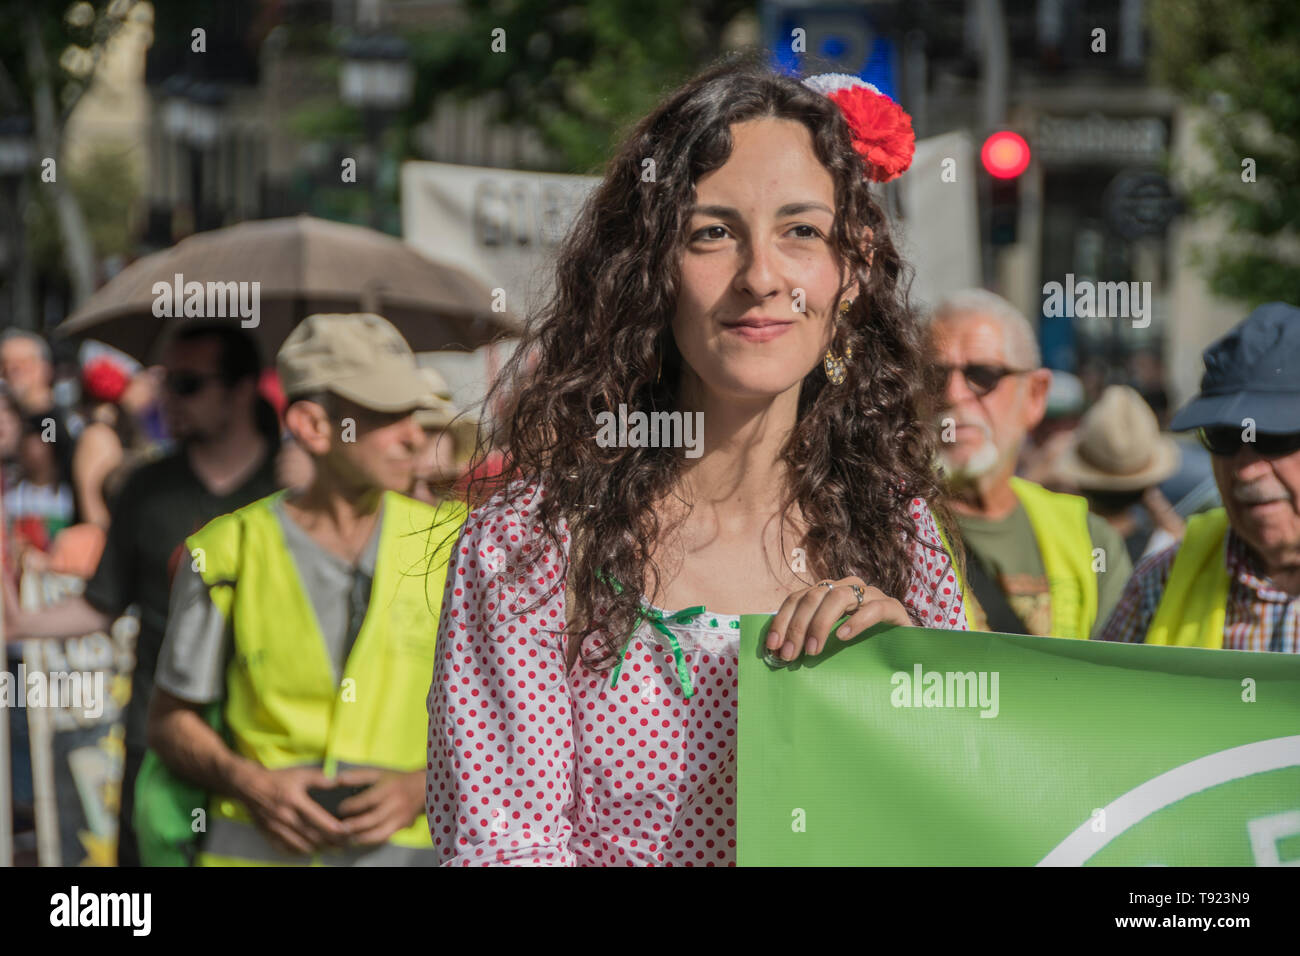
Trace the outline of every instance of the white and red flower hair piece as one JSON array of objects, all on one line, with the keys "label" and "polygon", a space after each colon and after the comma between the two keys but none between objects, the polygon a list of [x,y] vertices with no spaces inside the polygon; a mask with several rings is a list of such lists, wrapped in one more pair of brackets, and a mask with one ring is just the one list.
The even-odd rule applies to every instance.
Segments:
[{"label": "white and red flower hair piece", "polygon": [[872,85],[855,76],[841,73],[823,73],[802,79],[804,85],[826,96],[839,106],[849,125],[855,150],[862,156],[868,179],[874,182],[887,182],[898,177],[910,166],[915,150],[915,138],[910,115],[895,102]]}]

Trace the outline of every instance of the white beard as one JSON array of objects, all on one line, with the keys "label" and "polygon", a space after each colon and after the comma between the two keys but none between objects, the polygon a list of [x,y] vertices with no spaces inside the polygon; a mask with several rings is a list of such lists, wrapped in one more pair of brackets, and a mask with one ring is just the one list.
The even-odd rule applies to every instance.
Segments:
[{"label": "white beard", "polygon": [[991,430],[986,423],[971,423],[980,428],[984,439],[978,449],[962,464],[956,464],[941,446],[939,456],[944,470],[949,480],[966,483],[984,476],[996,468],[1000,462],[1002,456],[994,441]]}]

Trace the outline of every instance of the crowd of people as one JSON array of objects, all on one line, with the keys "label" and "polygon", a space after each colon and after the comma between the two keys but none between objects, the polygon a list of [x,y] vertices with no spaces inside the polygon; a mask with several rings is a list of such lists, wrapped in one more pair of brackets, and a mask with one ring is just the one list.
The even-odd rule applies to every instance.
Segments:
[{"label": "crowd of people", "polygon": [[[283,489],[308,489],[321,478],[307,438],[294,431],[298,410],[287,401],[279,375],[264,367],[257,342],[238,327],[223,323],[194,323],[178,329],[163,348],[158,367],[142,367],[123,356],[100,353],[83,364],[78,403],[61,407],[53,399],[54,370],[46,342],[31,333],[11,331],[0,346],[6,390],[17,422],[6,426],[4,508],[7,519],[5,633],[13,673],[26,639],[77,637],[104,629],[129,609],[140,617],[130,698],[125,717],[125,755],[119,826],[120,862],[139,863],[133,824],[135,783],[147,749],[147,715],[168,618],[171,591],[178,569],[190,567],[184,540],[212,519]],[[425,368],[418,375],[421,408],[404,441],[411,458],[393,488],[435,505],[450,495],[475,425],[453,406],[448,389],[437,373]],[[25,609],[17,598],[19,575],[44,571],[85,577],[83,593],[50,606]],[[24,720],[14,720],[14,791],[17,829],[30,824],[33,790]],[[368,419],[358,412],[358,447],[363,447]],[[349,601],[348,588],[328,593]]]},{"label": "crowd of people", "polygon": [[[64,508],[47,448],[24,451],[28,426],[9,425],[30,500],[64,523],[98,524],[89,486],[101,488],[107,539],[82,597],[34,613],[7,609],[10,639],[86,633],[135,604],[142,621],[127,724],[120,863],[671,864],[735,863],[738,634],[741,613],[771,613],[765,651],[774,667],[815,655],[878,624],[1291,653],[1300,648],[1300,307],[1270,302],[1206,349],[1200,393],[1171,417],[1170,430],[1196,434],[1200,446],[1175,440],[1139,390],[1114,384],[1066,425],[1044,425],[1063,378],[1044,367],[1032,324],[1009,302],[983,289],[958,292],[920,316],[907,302],[904,265],[871,186],[906,168],[872,124],[898,128],[872,90],[727,63],[690,80],[631,130],[558,253],[554,298],[533,317],[487,400],[498,411],[466,460],[446,394],[423,375],[400,333],[378,315],[309,316],[277,353],[279,412],[264,399],[257,351],[237,328],[184,327],[168,341],[157,383],[171,447],[110,488],[108,452],[86,453],[91,478],[70,480]],[[703,414],[704,452],[695,458],[655,442],[598,443],[596,414],[619,405]],[[125,399],[82,413],[118,438],[123,463],[148,430],[145,398]],[[20,411],[45,373],[10,382]],[[656,156],[658,177],[642,179],[644,157]],[[70,529],[46,525],[51,550]]]}]

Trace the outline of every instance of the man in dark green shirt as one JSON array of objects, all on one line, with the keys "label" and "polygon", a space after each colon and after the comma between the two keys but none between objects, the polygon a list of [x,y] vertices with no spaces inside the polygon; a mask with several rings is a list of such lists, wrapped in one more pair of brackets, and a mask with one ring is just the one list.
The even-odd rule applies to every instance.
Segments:
[{"label": "man in dark green shirt", "polygon": [[1010,302],[984,290],[968,290],[951,295],[936,307],[928,328],[931,350],[945,382],[937,425],[948,504],[956,519],[969,558],[962,590],[970,629],[1084,639],[1098,635],[1133,569],[1122,539],[1106,522],[1088,513],[1084,499],[1056,493],[1015,476],[1016,464],[1028,432],[1043,419],[1052,374],[1041,365],[1041,354],[1030,323]]},{"label": "man in dark green shirt", "polygon": [[[1025,633],[1050,636],[1052,623],[1050,585],[1033,526],[1023,504],[1017,501],[1012,511],[1003,518],[991,520],[971,514],[958,514],[957,521],[970,558],[981,563],[984,573],[998,583],[1008,603],[1025,625]],[[1108,560],[1117,562],[1119,566],[1109,565],[1096,571],[1099,612],[1088,637],[1097,636],[1123,592],[1130,574],[1131,563],[1119,534],[1103,518],[1089,512],[1086,519],[1090,539]],[[965,597],[972,630],[990,630],[987,612],[968,588]]]}]

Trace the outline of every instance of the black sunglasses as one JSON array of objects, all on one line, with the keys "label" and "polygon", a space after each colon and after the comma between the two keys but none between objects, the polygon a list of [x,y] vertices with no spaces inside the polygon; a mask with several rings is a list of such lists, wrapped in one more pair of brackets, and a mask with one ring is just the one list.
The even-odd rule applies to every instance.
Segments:
[{"label": "black sunglasses", "polygon": [[218,373],[168,372],[163,383],[169,392],[180,397],[189,397],[201,391],[209,381],[222,380],[223,376]]},{"label": "black sunglasses", "polygon": [[1233,457],[1244,447],[1249,447],[1262,458],[1284,457],[1300,450],[1300,432],[1288,433],[1255,433],[1251,441],[1243,440],[1243,429],[1236,426],[1213,426],[1198,429],[1198,436],[1202,444],[1211,454],[1222,457]]},{"label": "black sunglasses", "polygon": [[962,366],[937,365],[938,370],[943,374],[943,381],[946,385],[953,371],[960,371],[968,386],[978,397],[983,397],[997,388],[1002,379],[1010,375],[1026,374],[1033,369],[1014,369],[1003,366],[975,363]]}]

